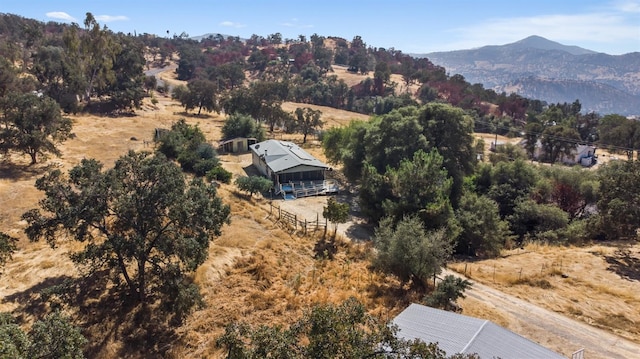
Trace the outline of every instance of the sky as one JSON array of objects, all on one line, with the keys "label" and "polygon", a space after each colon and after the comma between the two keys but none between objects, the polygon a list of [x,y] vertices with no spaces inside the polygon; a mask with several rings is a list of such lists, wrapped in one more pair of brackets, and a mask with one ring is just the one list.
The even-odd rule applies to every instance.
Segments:
[{"label": "sky", "polygon": [[161,36],[186,34],[196,36],[211,33],[249,38],[254,34],[264,37],[277,33],[281,33],[283,39],[297,39],[302,34],[308,39],[312,34],[341,37],[349,41],[359,35],[368,46],[388,49],[393,48],[408,54],[415,54],[476,48],[487,45],[501,45],[514,42],[532,35],[537,35],[567,45],[574,45],[595,51],[616,55],[632,52],[640,52],[640,0],[409,0],[325,0],[321,1],[261,0],[176,0],[172,1],[104,0],[1,0],[0,13],[10,13],[42,21],[75,22],[81,25],[87,12],[91,12],[99,22],[115,32],[155,34]]}]

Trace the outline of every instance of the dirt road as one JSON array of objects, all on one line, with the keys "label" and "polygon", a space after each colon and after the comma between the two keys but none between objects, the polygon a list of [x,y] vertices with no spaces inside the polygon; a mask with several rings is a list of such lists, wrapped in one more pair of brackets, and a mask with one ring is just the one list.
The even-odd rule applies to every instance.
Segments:
[{"label": "dirt road", "polygon": [[[465,292],[468,297],[492,308],[510,319],[510,329],[517,328],[519,333],[536,333],[535,337],[544,338],[544,341],[539,343],[569,357],[574,352],[581,348],[585,348],[584,359],[607,358],[640,358],[640,344],[632,342],[611,333],[572,319],[558,313],[539,307],[528,302],[474,281],[473,287]],[[443,275],[451,274],[461,276],[453,271],[444,271]]]}]

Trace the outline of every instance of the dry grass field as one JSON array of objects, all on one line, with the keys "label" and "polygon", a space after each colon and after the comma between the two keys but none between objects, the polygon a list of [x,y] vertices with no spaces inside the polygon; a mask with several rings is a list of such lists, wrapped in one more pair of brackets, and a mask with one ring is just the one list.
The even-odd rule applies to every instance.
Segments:
[{"label": "dry grass field", "polygon": [[[232,185],[221,185],[219,193],[232,209],[232,221],[210,247],[208,260],[194,275],[195,282],[200,286],[206,306],[191,315],[183,326],[154,336],[147,332],[145,339],[127,343],[123,338],[140,334],[138,328],[120,324],[135,320],[135,314],[88,322],[70,307],[67,312],[79,321],[88,337],[100,339],[90,344],[89,353],[91,358],[146,357],[142,349],[151,342],[162,341],[162,346],[152,348],[170,358],[215,358],[223,355],[214,342],[229,322],[239,320],[255,324],[286,324],[299,317],[304,310],[315,303],[339,302],[355,295],[373,313],[389,320],[412,302],[420,299],[403,288],[392,278],[369,271],[367,242],[349,240],[347,228],[358,223],[341,226],[335,246],[337,251],[334,259],[321,259],[316,256],[332,246],[319,235],[304,237],[293,233],[274,221],[267,199],[238,195]],[[66,255],[78,245],[64,242],[54,250],[44,243],[30,243],[22,232],[25,225],[20,219],[21,214],[37,205],[41,195],[33,186],[36,179],[51,168],[70,169],[83,158],[96,158],[108,167],[128,150],[152,150],[150,143],[154,127],[167,127],[181,118],[200,127],[211,142],[219,139],[224,117],[216,114],[201,117],[185,116],[182,108],[166,97],[158,96],[159,102],[155,107],[148,103],[133,117],[72,116],[76,136],[61,147],[63,156],[29,167],[27,158],[15,157],[0,164],[0,230],[20,238],[19,250],[5,268],[0,281],[0,311],[12,311],[26,326],[45,311],[38,292],[60,278],[80,276]],[[450,268],[466,274],[472,279],[554,311],[566,315],[640,343],[640,247],[623,244],[601,244],[582,247],[559,247],[532,245],[506,253],[500,259],[452,264]],[[462,303],[465,313],[494,321],[541,343],[551,343],[551,347],[566,355],[571,355],[549,333],[527,330],[526,326],[496,308],[468,297]],[[367,119],[361,115],[321,107],[327,126],[340,126],[354,118]],[[235,175],[244,175],[248,163],[247,156],[225,155],[220,157],[225,167]],[[326,198],[317,197],[304,202],[291,201],[289,209],[312,214],[321,210]],[[315,155],[322,156],[317,141],[310,141],[306,148]],[[282,106],[289,112],[299,105],[287,103]],[[275,138],[297,139],[276,133]]]}]

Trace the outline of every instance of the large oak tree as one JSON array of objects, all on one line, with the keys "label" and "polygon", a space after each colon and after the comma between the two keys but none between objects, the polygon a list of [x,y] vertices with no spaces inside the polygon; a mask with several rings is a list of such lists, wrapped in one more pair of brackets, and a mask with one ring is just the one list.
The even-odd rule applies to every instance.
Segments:
[{"label": "large oak tree", "polygon": [[40,208],[31,210],[22,216],[29,223],[25,231],[31,240],[45,239],[54,247],[61,238],[68,238],[84,243],[83,249],[72,255],[72,260],[94,273],[110,273],[116,284],[123,281],[131,296],[141,302],[150,302],[154,300],[153,294],[165,294],[164,300],[183,289],[193,293],[193,288],[185,279],[185,274],[196,270],[207,258],[210,240],[221,234],[222,225],[229,222],[230,208],[217,197],[215,186],[205,184],[197,178],[188,184],[180,168],[161,155],[129,152],[118,160],[113,168],[103,172],[101,163],[95,160],[83,160],[81,164],[70,170],[67,177],[57,169],[37,180],[36,187],[46,195],[40,202]]}]

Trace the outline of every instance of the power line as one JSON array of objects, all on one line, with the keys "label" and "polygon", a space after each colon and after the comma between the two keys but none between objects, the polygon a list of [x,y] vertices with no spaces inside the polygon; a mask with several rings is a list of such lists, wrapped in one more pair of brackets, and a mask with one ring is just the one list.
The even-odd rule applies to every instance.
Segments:
[{"label": "power line", "polygon": [[[577,145],[586,144],[590,144],[591,142],[576,139],[546,134],[542,133],[544,132],[528,131],[523,129],[518,132],[524,133],[526,135],[534,135],[537,137],[544,136],[551,139],[565,142]],[[632,152],[637,150],[640,151],[640,148],[636,149],[634,148],[614,145],[601,143],[597,143],[597,145],[602,145],[603,148],[624,151],[628,152],[630,151]],[[492,126],[497,129],[501,129],[507,131],[513,130],[513,128],[506,126],[490,123],[492,122],[481,120],[475,120],[476,123],[480,123],[487,126]]]}]

